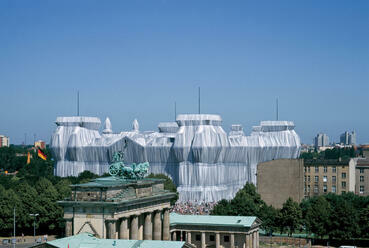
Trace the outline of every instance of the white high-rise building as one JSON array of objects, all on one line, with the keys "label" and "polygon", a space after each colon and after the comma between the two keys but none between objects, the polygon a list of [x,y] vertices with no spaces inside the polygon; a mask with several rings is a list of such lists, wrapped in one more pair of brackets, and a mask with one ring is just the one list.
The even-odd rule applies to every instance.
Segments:
[{"label": "white high-rise building", "polygon": [[315,146],[317,148],[321,147],[325,147],[329,146],[329,139],[328,135],[327,135],[323,133],[319,133],[319,135],[318,133],[314,140]]},{"label": "white high-rise building", "polygon": [[344,145],[355,145],[356,143],[356,133],[355,131],[349,132],[345,131],[344,133],[340,135],[340,143]]},{"label": "white high-rise building", "polygon": [[9,147],[9,137],[2,135],[0,135],[0,147]]}]

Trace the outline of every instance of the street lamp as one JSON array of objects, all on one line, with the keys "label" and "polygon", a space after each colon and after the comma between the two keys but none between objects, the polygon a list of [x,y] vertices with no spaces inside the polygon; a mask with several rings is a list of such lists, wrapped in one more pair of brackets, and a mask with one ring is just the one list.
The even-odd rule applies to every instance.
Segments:
[{"label": "street lamp", "polygon": [[31,214],[29,215],[34,217],[34,239],[36,242],[35,233],[36,235],[35,226],[35,221],[37,216],[39,216],[39,214],[37,213],[35,214]]}]

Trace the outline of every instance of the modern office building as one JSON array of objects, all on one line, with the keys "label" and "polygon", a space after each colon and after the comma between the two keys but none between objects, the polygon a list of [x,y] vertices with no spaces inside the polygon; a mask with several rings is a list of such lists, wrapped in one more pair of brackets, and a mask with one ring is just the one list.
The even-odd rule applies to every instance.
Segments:
[{"label": "modern office building", "polygon": [[319,135],[318,133],[314,140],[315,148],[319,149],[317,148],[321,147],[325,147],[329,146],[329,139],[328,135],[327,135],[323,133],[319,133]]},{"label": "modern office building", "polygon": [[223,216],[201,215],[182,215],[174,213],[170,213],[170,227],[172,240],[177,241],[184,241],[199,248],[204,248],[208,247],[221,248],[229,247],[236,248],[259,248],[259,229],[261,222],[257,217],[247,216]]},{"label": "modern office building", "polygon": [[2,135],[0,135],[0,147],[9,147],[9,137]]},{"label": "modern office building", "polygon": [[344,133],[340,135],[340,143],[343,145],[355,145],[356,143],[356,133],[355,131],[349,132],[345,131]]}]

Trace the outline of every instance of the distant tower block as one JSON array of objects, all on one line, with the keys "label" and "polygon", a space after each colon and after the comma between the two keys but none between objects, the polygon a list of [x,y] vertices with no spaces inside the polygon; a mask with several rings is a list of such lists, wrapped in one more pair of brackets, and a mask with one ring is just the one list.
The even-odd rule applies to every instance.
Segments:
[{"label": "distant tower block", "polygon": [[132,127],[133,131],[137,131],[138,133],[139,129],[139,124],[137,120],[138,119],[134,119],[133,124],[132,122]]},{"label": "distant tower block", "polygon": [[109,118],[107,117],[105,121],[104,129],[102,133],[105,134],[112,134],[112,125]]}]

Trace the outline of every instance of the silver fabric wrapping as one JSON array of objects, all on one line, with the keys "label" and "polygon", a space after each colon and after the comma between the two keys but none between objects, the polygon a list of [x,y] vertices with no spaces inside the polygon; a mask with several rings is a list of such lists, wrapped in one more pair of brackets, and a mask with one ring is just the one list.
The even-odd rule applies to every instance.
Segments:
[{"label": "silver fabric wrapping", "polygon": [[232,198],[239,189],[243,187],[247,181],[256,183],[256,167],[259,162],[282,158],[298,158],[300,151],[300,139],[294,130],[294,122],[284,121],[262,121],[259,126],[254,126],[251,135],[245,136],[241,125],[232,125],[231,130],[228,136],[221,126],[222,118],[217,115],[178,115],[176,122],[159,123],[159,132],[140,132],[137,120],[133,122],[133,129],[127,132],[113,133],[111,121],[107,118],[101,135],[99,131],[101,121],[94,117],[58,117],[56,122],[57,127],[51,138],[51,147],[56,160],[55,174],[62,177],[75,176],[86,170],[100,175],[107,172],[113,154],[118,151],[122,151],[125,146],[125,163],[131,163],[150,162],[150,172],[157,174],[164,173],[171,177],[178,187],[180,201],[201,201],[212,202]]}]

